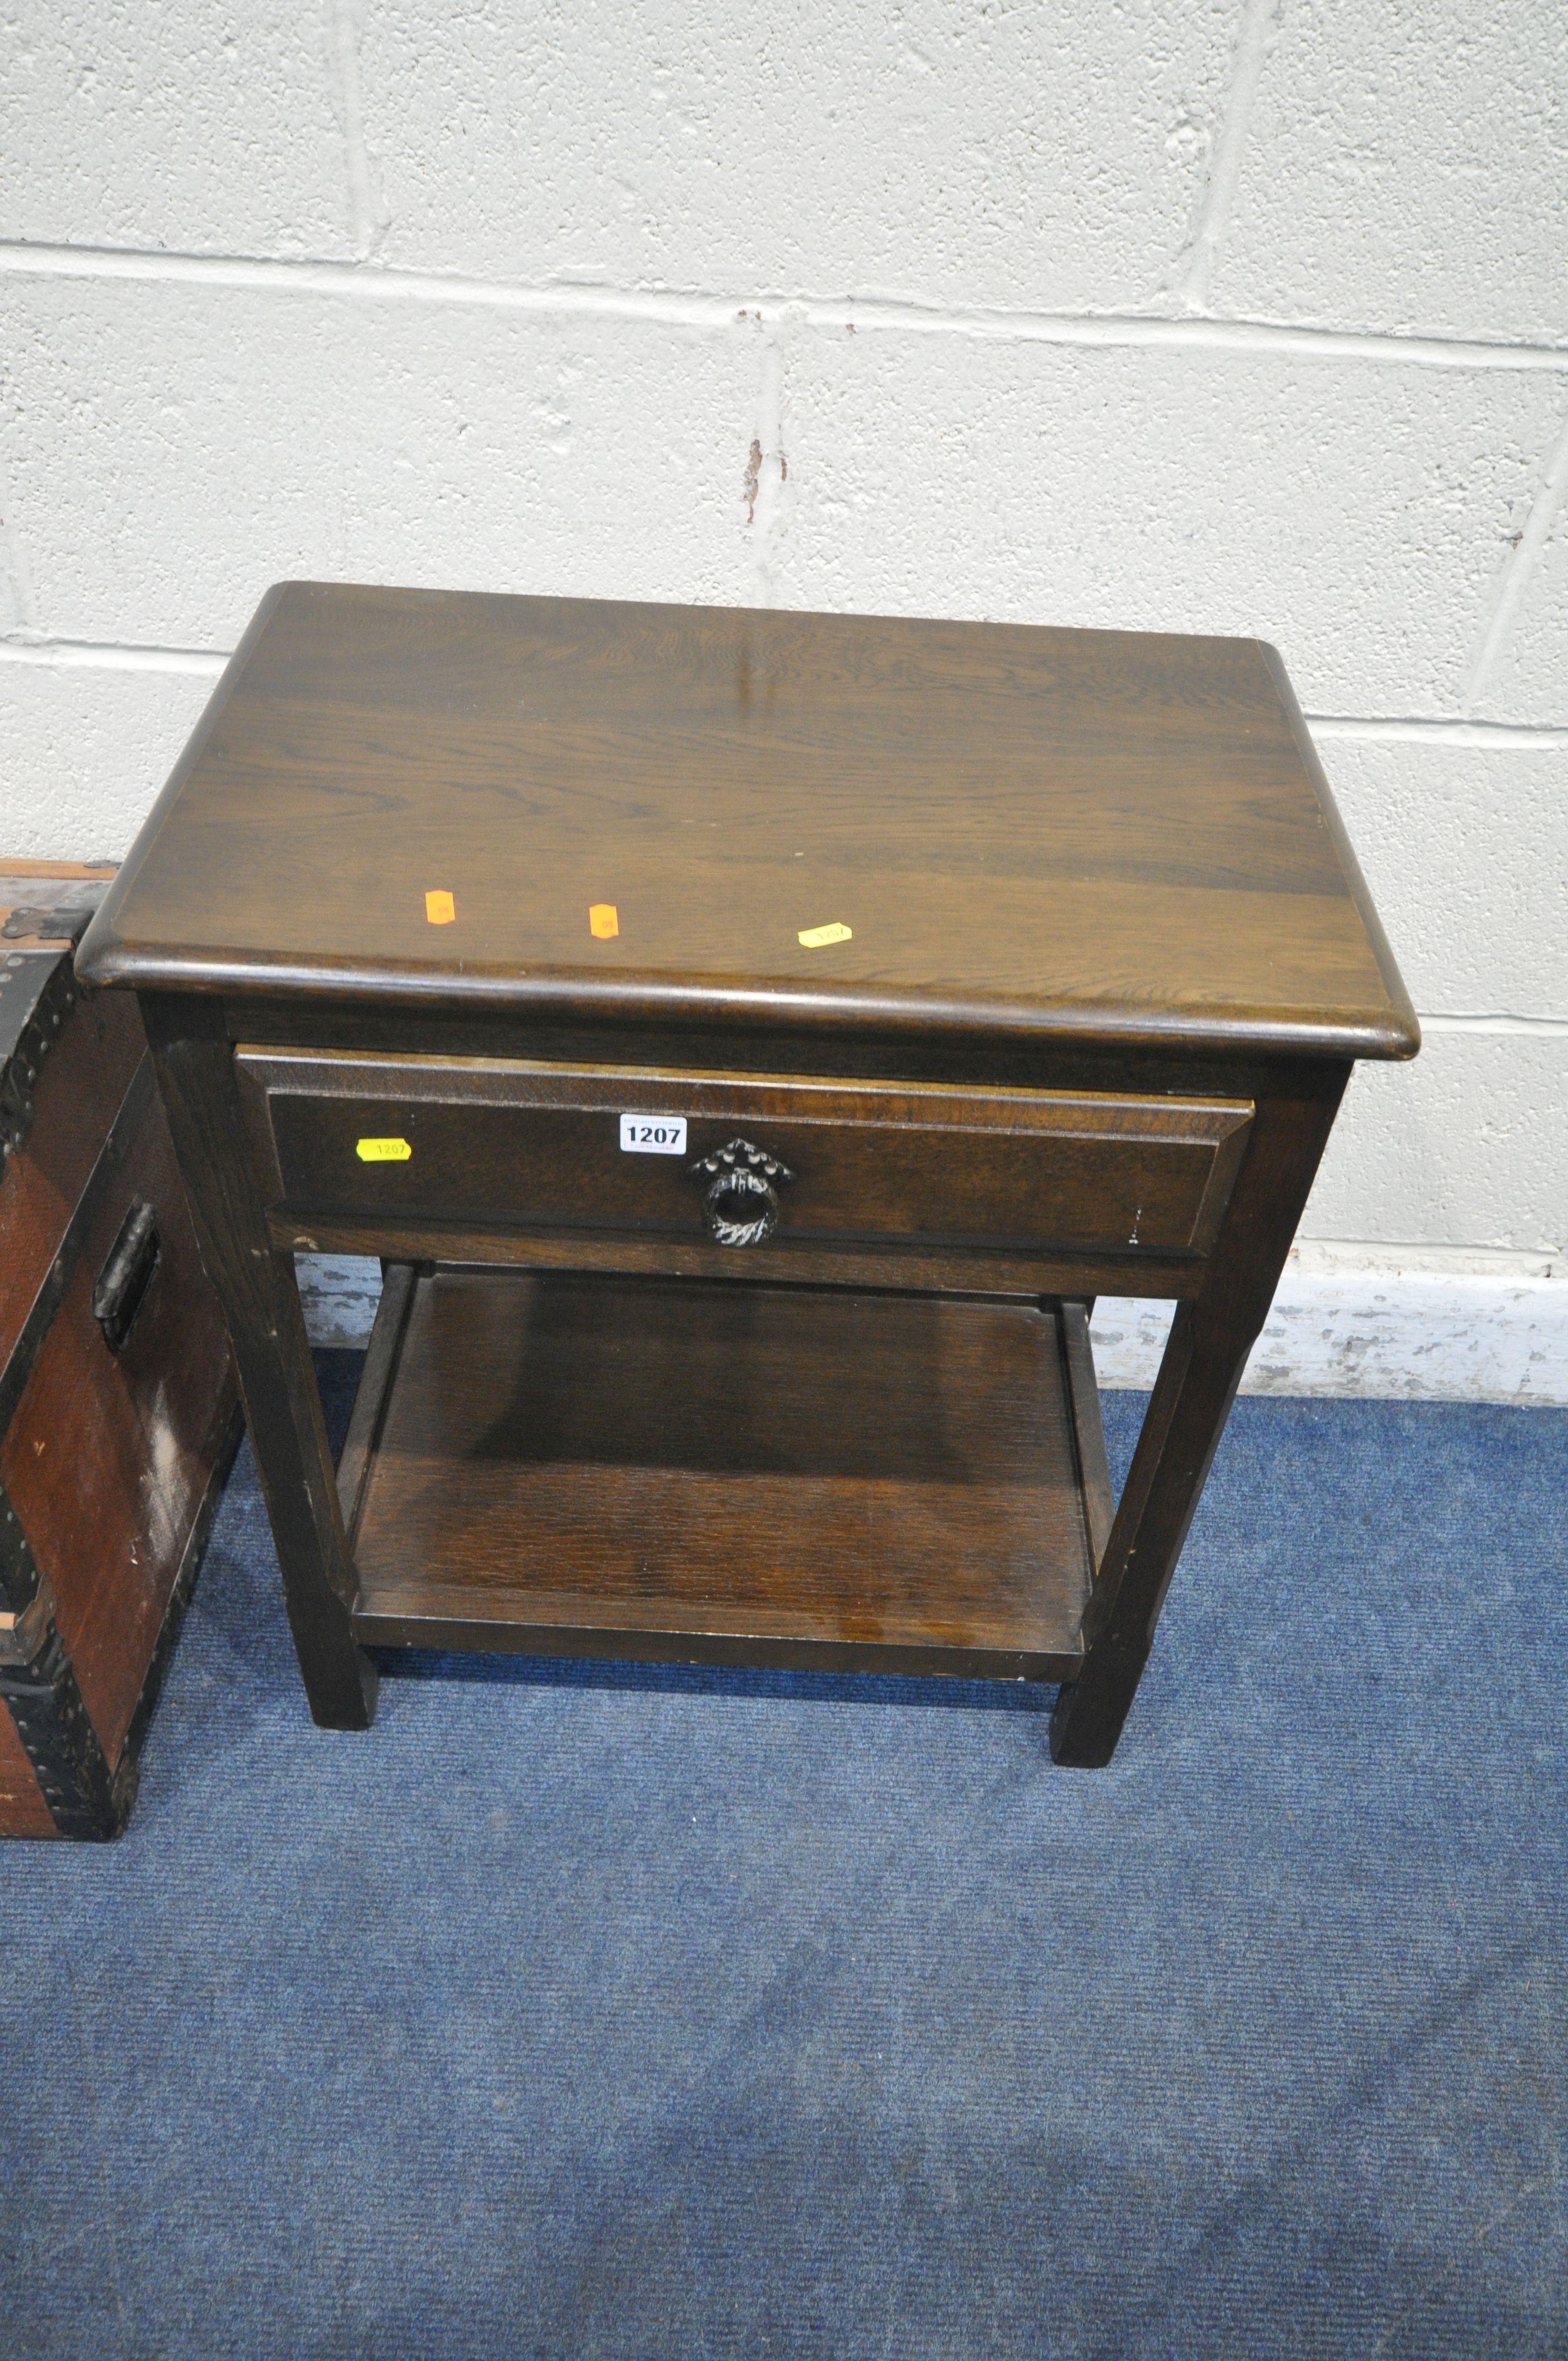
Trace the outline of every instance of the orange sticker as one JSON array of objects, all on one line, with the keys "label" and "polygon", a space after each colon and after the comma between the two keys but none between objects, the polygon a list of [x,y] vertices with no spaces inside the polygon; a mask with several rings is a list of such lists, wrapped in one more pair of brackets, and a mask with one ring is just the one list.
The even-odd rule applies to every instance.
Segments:
[{"label": "orange sticker", "polygon": [[452,892],[443,889],[426,891],[425,899],[427,920],[431,925],[443,925],[454,922],[455,916],[455,900]]},{"label": "orange sticker", "polygon": [[619,936],[619,921],[617,906],[613,905],[597,904],[590,906],[588,915],[591,935],[598,939],[609,939]]}]

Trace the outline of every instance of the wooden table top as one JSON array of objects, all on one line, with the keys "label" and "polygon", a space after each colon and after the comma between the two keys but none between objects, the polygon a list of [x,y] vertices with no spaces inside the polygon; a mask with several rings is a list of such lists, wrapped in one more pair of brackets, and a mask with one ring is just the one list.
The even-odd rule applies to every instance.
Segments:
[{"label": "wooden table top", "polygon": [[1255,641],[299,584],[269,591],[84,945],[78,970],[93,981],[237,994],[306,995],[638,1023],[754,1012],[768,1022],[1115,1045],[1396,1058],[1415,1054],[1420,1033],[1276,653]]}]

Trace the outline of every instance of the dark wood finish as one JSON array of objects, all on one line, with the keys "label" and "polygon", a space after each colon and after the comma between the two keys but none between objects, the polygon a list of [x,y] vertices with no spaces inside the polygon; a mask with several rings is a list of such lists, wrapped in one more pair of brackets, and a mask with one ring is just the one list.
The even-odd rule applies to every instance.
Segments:
[{"label": "dark wood finish", "polygon": [[[6,1321],[6,1356],[0,1367],[0,1433],[14,1416],[77,1268],[78,1259],[94,1236],[107,1196],[126,1206],[123,1178],[126,1159],[135,1151],[156,1097],[150,1061],[144,1049],[105,1135],[99,1131],[97,1154],[82,1180],[80,1194],[62,1228],[56,1233],[50,1222],[41,1241],[29,1217],[37,1206],[26,1207],[18,1227],[26,1258],[11,1265],[15,1317]],[[90,1072],[77,1106],[84,1103],[100,1126],[114,1097],[101,1098]],[[19,1184],[36,1176],[32,1156],[17,1156],[14,1167]],[[16,1589],[5,1568],[0,1550],[0,1589]]]},{"label": "dark wood finish", "polygon": [[[87,1840],[111,1839],[123,1830],[134,1804],[139,1782],[141,1744],[157,1704],[206,1547],[214,1515],[243,1428],[236,1401],[228,1418],[214,1432],[213,1458],[206,1484],[184,1542],[168,1601],[117,1756],[112,1760],[105,1752],[83,1700],[65,1643],[50,1618],[40,1622],[41,1640],[20,1660],[0,1657],[0,1703],[34,1772],[56,1835]],[[0,1816],[0,1833],[13,1837],[37,1834],[28,1814],[14,1821]],[[38,1604],[53,1604],[46,1589]]]},{"label": "dark wood finish", "polygon": [[1092,1569],[1099,1574],[1115,1512],[1109,1476],[1102,1411],[1090,1335],[1092,1300],[1068,1301],[1060,1304],[1062,1340],[1084,1513]]},{"label": "dark wood finish", "polygon": [[[287,584],[269,594],[86,942],[85,974],[155,987],[606,1018],[633,1026],[785,1018],[813,1028],[1351,1056],[1410,1056],[1419,1039],[1410,1007],[1299,737],[1299,718],[1266,650],[1252,642]],[[808,950],[797,933],[837,919],[851,939]],[[615,904],[617,937],[590,936],[588,908]],[[455,923],[427,923],[429,891],[455,895]]]},{"label": "dark wood finish", "polygon": [[[1276,654],[1256,642],[288,585],[269,594],[82,948],[84,972],[139,991],[205,1254],[233,1328],[307,1686],[318,1719],[362,1727],[375,1694],[360,1641],[1033,1672],[1063,1680],[1051,1741],[1059,1762],[1109,1760],[1246,1352],[1261,1323],[1354,1058],[1413,1056],[1420,1034]],[[328,1464],[290,1257],[313,1246],[375,1252],[422,1269],[392,1278],[338,1490]],[[1130,1480],[1113,1515],[1087,1329],[1094,1294],[1167,1295],[1180,1307]],[[778,1229],[754,1246],[710,1241],[691,1166],[739,1135],[781,1166]],[[613,1116],[664,1110],[689,1121],[682,1161],[621,1155]],[[359,1136],[407,1139],[400,1163],[359,1159]],[[799,932],[838,921],[845,938],[811,948]],[[589,908],[609,903],[617,931],[590,933]],[[944,1494],[944,1449],[970,1472]]]},{"label": "dark wood finish", "polygon": [[[1138,1259],[1134,1287],[1131,1257],[1104,1257],[1069,1254],[1012,1254],[997,1249],[927,1249],[894,1242],[872,1251],[853,1242],[826,1241],[814,1246],[775,1242],[745,1249],[744,1275],[771,1283],[996,1294],[1030,1298],[1080,1288],[1175,1300],[1198,1293],[1204,1266],[1197,1257]],[[272,1214],[268,1224],[275,1247],[293,1253],[378,1254],[407,1260],[487,1263],[532,1269],[572,1268],[615,1273],[705,1278],[736,1267],[735,1255],[702,1241],[476,1224],[443,1225],[370,1219],[312,1219],[309,1225]]]},{"label": "dark wood finish", "polygon": [[411,1309],[392,1309],[401,1345],[384,1403],[380,1371],[370,1373],[380,1439],[364,1479],[356,1530],[361,1591],[354,1624],[363,1639],[411,1643],[1054,1680],[1075,1668],[1091,1571],[1055,1308],[901,1295],[872,1297],[732,1285],[441,1271],[418,1278]]},{"label": "dark wood finish", "polygon": [[1052,1719],[1052,1752],[1058,1763],[1099,1768],[1111,1761],[1152,1643],[1155,1627],[1252,1345],[1262,1327],[1344,1087],[1346,1070],[1330,1067],[1313,1097],[1271,1100],[1261,1108],[1234,1199],[1227,1236],[1209,1265],[1199,1300],[1179,1305],[1124,1493],[1101,1563],[1086,1622],[1087,1657],[1079,1680],[1062,1691]]},{"label": "dark wood finish", "polygon": [[28,1315],[38,1279],[53,1257],[104,1142],[107,1121],[130,1083],[147,1047],[135,1005],[126,994],[83,997],[75,985],[70,960],[56,948],[10,950],[0,945],[0,983],[18,986],[9,1028],[0,1028],[0,1066],[9,1085],[7,1136],[0,1146],[0,1365],[9,1357]]},{"label": "dark wood finish", "polygon": [[[29,864],[22,876],[0,861],[0,893],[27,892],[27,940],[0,939],[0,976],[20,988],[0,1003],[0,1083],[8,1122],[0,1180],[0,1835],[108,1838],[121,1828],[136,1794],[139,1747],[196,1574],[212,1514],[238,1435],[237,1394],[220,1314],[203,1275],[138,1014],[129,999],[84,1000],[73,975],[68,939],[105,879],[64,864]],[[141,1242],[127,1289],[107,1286],[115,1240],[134,1234]]]},{"label": "dark wood finish", "polygon": [[59,1834],[52,1811],[39,1784],[38,1773],[10,1714],[0,1702],[0,1833],[11,1837],[51,1839]]},{"label": "dark wood finish", "polygon": [[[0,1484],[51,1582],[57,1623],[89,1716],[111,1766],[117,1761],[180,1569],[183,1539],[196,1519],[236,1398],[231,1359],[220,1320],[192,1316],[207,1294],[172,1148],[154,1095],[146,1095],[142,1118],[82,1242],[70,1279],[0,1444]],[[160,1245],[158,1267],[121,1352],[110,1351],[91,1307],[93,1287],[129,1207],[155,1207]]]},{"label": "dark wood finish", "polygon": [[354,1641],[348,1616],[358,1586],[346,1546],[291,1259],[273,1250],[254,1188],[232,1055],[212,1003],[187,1005],[148,995],[142,1004],[165,1105],[185,1180],[203,1262],[224,1308],[236,1356],[247,1417],[278,1548],[288,1612],[313,1718],[324,1727],[367,1728],[374,1716],[376,1669]]},{"label": "dark wood finish", "polygon": [[[859,1083],[606,1067],[582,1070],[503,1060],[367,1059],[327,1052],[258,1051],[241,1045],[236,1062],[253,1108],[253,1131],[286,1214],[307,1224],[314,1213],[440,1224],[466,1221],[652,1232],[707,1242],[692,1166],[732,1139],[738,1125],[790,1170],[774,1249],[836,1240],[1006,1248],[1087,1247],[1154,1256],[1206,1251],[1217,1232],[1253,1112],[1249,1103]],[[624,1153],[619,1143],[619,1116],[630,1111],[687,1117],[687,1149],[680,1156]],[[364,1161],[358,1141],[391,1136],[409,1154],[394,1161]]]},{"label": "dark wood finish", "polygon": [[853,1036],[794,1027],[762,1009],[736,1014],[727,1026],[719,1010],[702,1025],[661,1023],[628,1028],[593,1018],[574,1024],[431,1003],[403,1007],[324,996],[315,1006],[313,1031],[296,1003],[249,994],[219,996],[230,1041],[282,1049],[314,1046],[388,1057],[500,1058],[553,1062],[575,1069],[592,1062],[635,1070],[665,1069],[866,1082],[925,1082],[967,1088],[1043,1090],[1254,1101],[1276,1088],[1293,1067],[1319,1061],[1232,1049],[1101,1049],[1047,1039],[1003,1039],[875,1030]]},{"label": "dark wood finish", "polygon": [[362,1492],[378,1442],[393,1375],[398,1365],[409,1316],[414,1301],[417,1266],[391,1261],[384,1266],[382,1292],[337,1469],[336,1482],[345,1532],[351,1548],[355,1540]]}]

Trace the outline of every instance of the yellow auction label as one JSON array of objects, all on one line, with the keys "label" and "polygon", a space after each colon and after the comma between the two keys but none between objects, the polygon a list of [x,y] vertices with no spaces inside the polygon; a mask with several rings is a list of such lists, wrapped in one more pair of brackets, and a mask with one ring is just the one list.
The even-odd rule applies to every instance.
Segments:
[{"label": "yellow auction label", "polygon": [[852,939],[852,928],[841,923],[834,922],[798,931],[797,939],[803,948],[816,949]]},{"label": "yellow auction label", "polygon": [[409,1142],[400,1137],[360,1137],[356,1143],[356,1156],[364,1162],[405,1161],[411,1158],[411,1148]]}]

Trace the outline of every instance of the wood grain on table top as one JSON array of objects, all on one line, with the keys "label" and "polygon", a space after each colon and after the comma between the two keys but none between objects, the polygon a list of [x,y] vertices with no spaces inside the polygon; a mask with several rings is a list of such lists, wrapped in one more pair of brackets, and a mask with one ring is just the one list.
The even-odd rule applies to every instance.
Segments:
[{"label": "wood grain on table top", "polygon": [[[1419,1045],[1416,1024],[1274,653],[1255,641],[294,584],[270,591],[85,944],[78,966],[91,980],[162,988],[319,994],[646,1021],[746,1012],[825,1025],[1402,1057]],[[798,932],[837,922],[851,939],[806,950]],[[454,923],[428,922],[428,892],[453,895]],[[590,934],[593,905],[614,906],[619,933]]]}]

